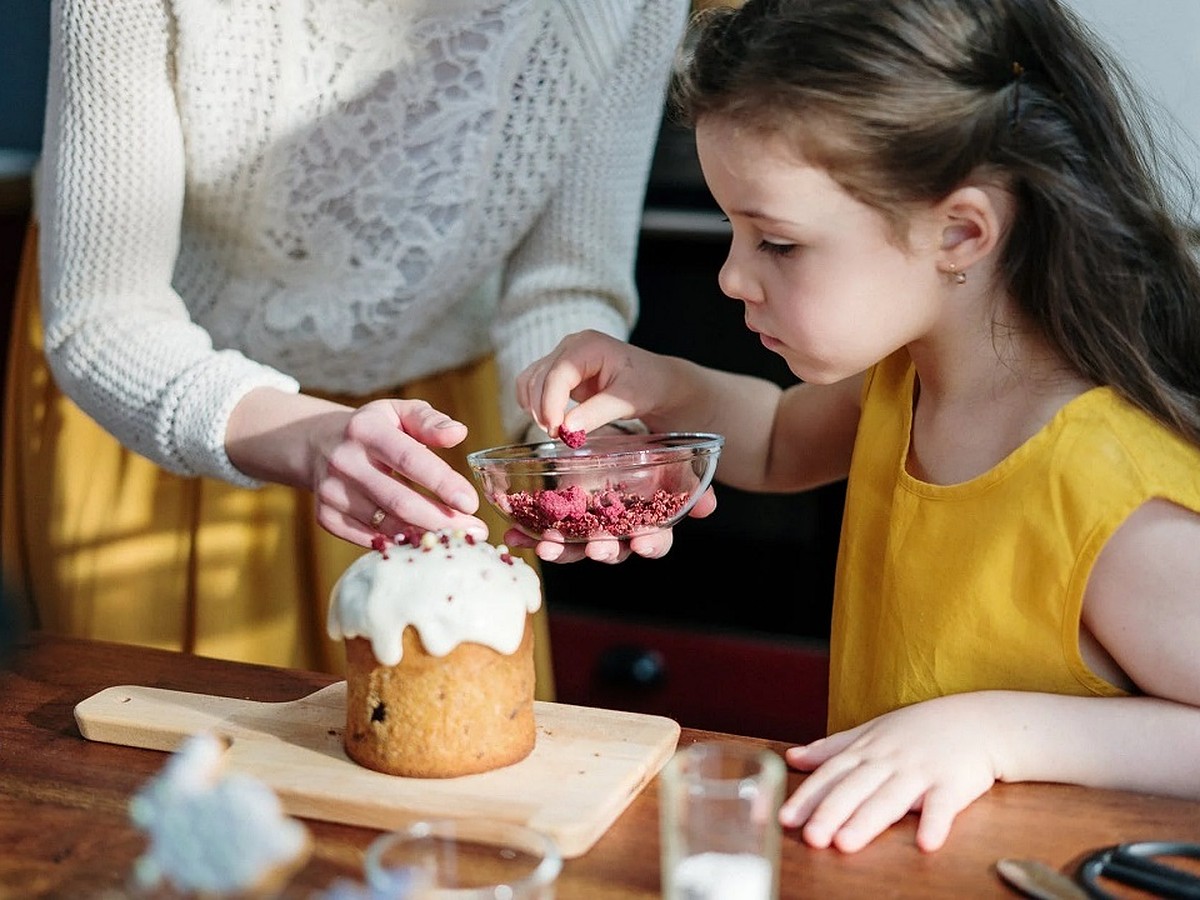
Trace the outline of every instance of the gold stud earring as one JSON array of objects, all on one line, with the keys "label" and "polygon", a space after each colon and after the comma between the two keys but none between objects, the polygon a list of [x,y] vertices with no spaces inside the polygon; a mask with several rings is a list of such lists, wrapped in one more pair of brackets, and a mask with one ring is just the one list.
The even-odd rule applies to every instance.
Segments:
[{"label": "gold stud earring", "polygon": [[956,263],[951,262],[947,264],[947,272],[954,277],[955,283],[959,285],[965,284],[967,280],[967,276],[965,271],[959,271]]}]

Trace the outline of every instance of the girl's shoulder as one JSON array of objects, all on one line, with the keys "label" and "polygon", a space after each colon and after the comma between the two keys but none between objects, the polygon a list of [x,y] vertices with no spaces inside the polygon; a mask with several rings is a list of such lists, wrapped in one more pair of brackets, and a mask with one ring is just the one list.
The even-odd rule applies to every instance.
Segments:
[{"label": "girl's shoulder", "polygon": [[1147,412],[1131,403],[1111,387],[1095,387],[1066,404],[1049,427],[1054,431],[1056,454],[1067,467],[1086,467],[1096,482],[1114,479],[1136,483],[1150,495],[1163,497],[1200,511],[1200,446],[1189,441]]}]

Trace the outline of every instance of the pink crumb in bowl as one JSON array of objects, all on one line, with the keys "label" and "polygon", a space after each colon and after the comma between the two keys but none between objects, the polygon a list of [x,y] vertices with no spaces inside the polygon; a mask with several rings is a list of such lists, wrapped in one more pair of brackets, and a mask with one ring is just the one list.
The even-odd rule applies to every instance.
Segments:
[{"label": "pink crumb in bowl", "polygon": [[566,488],[496,494],[494,499],[498,507],[506,511],[517,525],[534,535],[540,535],[549,530],[556,530],[566,538],[588,538],[605,534],[622,536],[655,529],[678,514],[688,502],[689,492],[655,491],[652,496],[646,498],[612,489],[600,490],[590,494],[576,484]]},{"label": "pink crumb in bowl", "polygon": [[534,496],[538,513],[548,521],[552,522],[567,519],[576,519],[586,514],[589,500],[587,493],[576,484],[561,490],[540,490]]},{"label": "pink crumb in bowl", "polygon": [[583,446],[586,441],[586,432],[584,429],[572,430],[560,428],[559,435],[561,440],[569,447],[573,449],[577,449]]}]

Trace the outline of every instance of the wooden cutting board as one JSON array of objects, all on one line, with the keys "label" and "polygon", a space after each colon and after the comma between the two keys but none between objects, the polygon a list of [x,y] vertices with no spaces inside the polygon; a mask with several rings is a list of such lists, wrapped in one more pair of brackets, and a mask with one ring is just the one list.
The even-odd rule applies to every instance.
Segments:
[{"label": "wooden cutting board", "polygon": [[535,750],[522,762],[489,772],[448,779],[414,779],[377,773],[350,761],[342,747],[347,689],[344,680],[293,702],[260,702],[138,686],[112,686],[78,703],[74,712],[81,735],[90,740],[172,752],[190,735],[207,730],[231,739],[226,769],[252,775],[273,788],[288,814],[387,830],[418,817],[482,817],[515,821],[553,836],[567,859],[587,852],[667,761],[676,746],[681,727],[665,717],[536,701],[537,734]]}]

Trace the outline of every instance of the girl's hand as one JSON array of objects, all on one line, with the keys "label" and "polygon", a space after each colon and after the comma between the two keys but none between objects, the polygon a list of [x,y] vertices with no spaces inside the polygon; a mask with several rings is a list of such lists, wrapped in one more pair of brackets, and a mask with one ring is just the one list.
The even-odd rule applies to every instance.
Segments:
[{"label": "girl's hand", "polygon": [[988,790],[999,776],[996,756],[1005,738],[994,725],[995,717],[986,714],[987,705],[978,694],[965,693],[935,699],[895,710],[857,727],[785,752],[786,762],[800,770],[812,772],[781,808],[779,818],[784,827],[801,827],[804,841],[816,848],[835,847],[844,852],[856,852],[912,810],[921,813],[915,840],[921,851],[935,851],[945,843],[956,815]]},{"label": "girl's hand", "polygon": [[314,397],[258,388],[246,395],[233,411],[226,435],[226,449],[233,464],[252,478],[310,489],[314,496],[316,521],[332,534],[365,547],[379,534],[393,535],[411,526],[425,531],[452,527],[486,539],[487,525],[474,515],[481,500],[471,482],[430,449],[452,447],[466,438],[467,428],[422,400],[379,399],[356,409]]},{"label": "girl's hand", "polygon": [[[618,419],[642,418],[655,411],[661,399],[657,388],[670,380],[663,372],[662,357],[596,331],[586,330],[564,337],[551,353],[527,367],[517,378],[517,400],[531,413],[537,425],[551,435],[580,430],[591,433]],[[543,561],[566,563],[587,559],[609,563],[621,562],[633,554],[648,558],[662,557],[673,545],[673,532],[669,529],[624,540],[604,536],[581,544],[533,539],[516,529],[510,529],[503,540],[511,547],[532,548]],[[716,507],[716,497],[710,486],[688,514],[694,517],[708,516]],[[571,400],[578,404],[569,409]]]},{"label": "girl's hand", "polygon": [[[673,544],[673,530],[667,529],[627,539],[601,537],[582,543],[564,543],[551,540],[531,538],[519,529],[511,528],[505,533],[504,542],[511,548],[533,548],[536,555],[545,562],[571,563],[586,559],[607,563],[620,563],[632,554],[651,559],[663,556],[668,552]],[[699,518],[709,515],[716,507],[715,493],[710,485],[701,496],[688,515]]]},{"label": "girl's hand", "polygon": [[[596,331],[586,330],[564,337],[552,352],[530,365],[516,378],[517,401],[531,413],[537,425],[551,435],[559,435],[561,430],[591,432],[605,424],[619,419],[642,418],[656,407],[657,397],[654,388],[666,379],[658,375],[660,356]],[[571,400],[579,404],[567,412]]]}]

